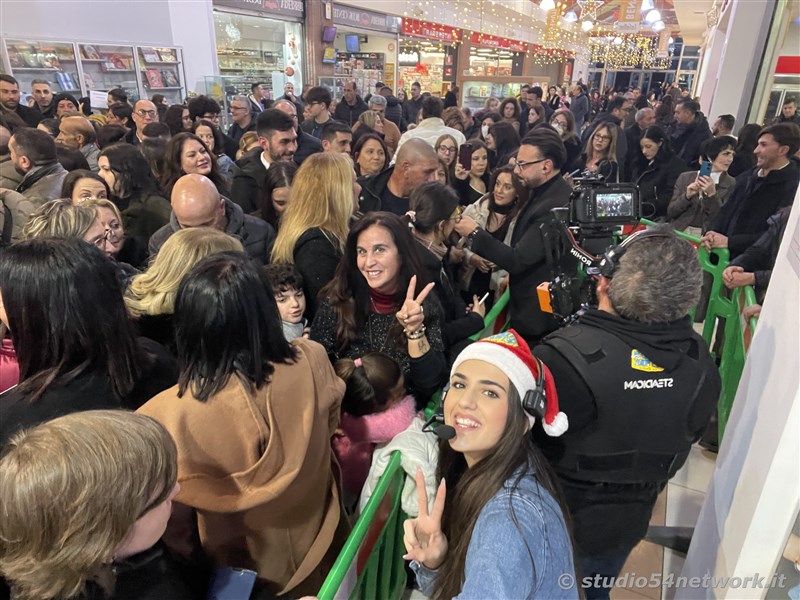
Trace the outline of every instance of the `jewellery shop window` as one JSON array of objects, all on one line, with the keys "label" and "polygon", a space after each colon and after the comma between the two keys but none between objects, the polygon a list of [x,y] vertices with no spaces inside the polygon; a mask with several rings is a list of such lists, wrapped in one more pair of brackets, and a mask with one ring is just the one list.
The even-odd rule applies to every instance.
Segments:
[{"label": "jewellery shop window", "polygon": [[251,84],[261,82],[266,86],[270,99],[281,97],[285,83],[293,82],[297,90],[302,88],[304,58],[301,54],[303,45],[302,25],[298,23],[215,11],[214,16],[219,69],[228,99],[234,95],[249,95]]}]

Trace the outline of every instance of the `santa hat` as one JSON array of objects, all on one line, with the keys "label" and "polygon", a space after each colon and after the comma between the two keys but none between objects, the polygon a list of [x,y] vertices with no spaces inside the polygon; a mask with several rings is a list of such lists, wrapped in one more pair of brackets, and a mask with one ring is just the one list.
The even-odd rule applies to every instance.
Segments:
[{"label": "santa hat", "polygon": [[[561,436],[568,428],[568,420],[566,415],[559,411],[557,394],[552,375],[546,365],[534,358],[527,344],[517,332],[512,330],[482,339],[467,346],[457,357],[451,370],[451,377],[461,363],[468,360],[479,360],[493,365],[505,373],[516,389],[522,401],[527,391],[537,389],[536,381],[539,374],[539,364],[545,369],[543,375],[545,399],[545,412],[543,428],[549,436]],[[526,412],[531,428],[535,421],[534,416]]]}]

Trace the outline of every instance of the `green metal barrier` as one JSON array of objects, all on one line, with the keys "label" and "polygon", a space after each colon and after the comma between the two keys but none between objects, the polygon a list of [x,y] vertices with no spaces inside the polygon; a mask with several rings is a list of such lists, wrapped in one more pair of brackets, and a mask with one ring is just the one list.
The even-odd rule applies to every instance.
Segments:
[{"label": "green metal barrier", "polygon": [[401,558],[405,552],[403,541],[403,522],[406,517],[401,508],[401,496],[406,476],[401,466],[400,451],[394,452],[372,495],[363,510],[336,561],[318,593],[319,600],[347,599],[352,600],[398,600],[402,597],[406,583],[405,563]]},{"label": "green metal barrier", "polygon": [[754,333],[757,322],[755,317],[746,322],[742,314],[742,310],[757,303],[754,290],[750,285],[733,290],[731,302],[735,310],[734,316],[725,320],[724,342],[720,358],[719,369],[722,385],[718,406],[718,424],[719,440],[721,443],[727,422],[738,387],[745,362],[750,339]]},{"label": "green metal barrier", "polygon": [[[488,314],[484,318],[484,328],[479,332],[470,337],[470,340],[475,341],[491,335],[494,333],[495,322],[507,305],[510,299],[510,293],[508,288],[503,295],[497,300]],[[505,330],[508,326],[508,317],[503,326],[502,330]]]}]

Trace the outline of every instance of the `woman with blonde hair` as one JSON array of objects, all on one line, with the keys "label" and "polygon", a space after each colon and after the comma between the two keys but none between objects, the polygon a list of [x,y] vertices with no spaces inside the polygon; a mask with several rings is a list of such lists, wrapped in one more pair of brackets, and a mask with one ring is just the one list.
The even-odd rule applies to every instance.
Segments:
[{"label": "woman with blonde hair", "polygon": [[80,207],[93,208],[96,213],[96,219],[103,228],[103,237],[99,238],[96,245],[107,255],[112,258],[116,258],[123,246],[125,239],[125,233],[121,214],[117,206],[108,199],[90,197],[88,198],[83,198],[74,203],[75,206]]},{"label": "woman with blonde hair", "polygon": [[193,598],[204,590],[192,590],[188,584],[206,580],[181,570],[160,540],[166,528],[173,498],[178,492],[176,446],[166,429],[153,418],[118,410],[95,410],[62,416],[14,435],[0,461],[0,501],[3,507],[3,518],[0,522],[0,573],[13,587],[15,600],[37,600],[47,598]]},{"label": "woman with blonde hair", "polygon": [[238,149],[236,155],[236,159],[238,160],[251,150],[259,146],[257,133],[253,131],[245,133],[240,140]]},{"label": "woman with blonde hair", "polygon": [[92,209],[73,205],[69,199],[57,199],[45,203],[38,209],[32,213],[22,230],[21,239],[26,240],[41,238],[59,238],[63,239],[72,238],[82,239],[91,234],[91,230],[96,220],[96,212]]},{"label": "woman with blonde hair", "polygon": [[361,188],[356,179],[352,161],[348,156],[338,153],[320,153],[309,156],[297,172],[290,193],[290,201],[282,219],[281,226],[272,251],[271,262],[294,264],[303,277],[305,294],[307,301],[307,318],[311,319],[316,310],[319,291],[332,279],[342,256],[349,229],[350,220],[355,213]]},{"label": "woman with blonde hair", "polygon": [[147,271],[134,277],[125,293],[124,300],[129,315],[135,320],[141,335],[159,342],[175,354],[175,338],[173,322],[176,295],[181,282],[186,274],[201,260],[207,256],[227,251],[244,252],[243,246],[239,240],[216,229],[202,227],[183,229],[175,233],[167,239]]},{"label": "woman with blonde hair", "polygon": [[619,166],[616,159],[617,127],[609,123],[602,123],[596,127],[588,139],[581,157],[575,164],[575,168],[580,170],[585,174],[598,174],[603,176],[608,183],[619,183]]}]

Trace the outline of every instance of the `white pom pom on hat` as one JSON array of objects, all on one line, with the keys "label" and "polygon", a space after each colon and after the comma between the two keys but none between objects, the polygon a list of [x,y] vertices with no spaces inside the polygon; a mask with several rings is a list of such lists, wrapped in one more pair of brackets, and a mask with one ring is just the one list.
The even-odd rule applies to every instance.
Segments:
[{"label": "white pom pom on hat", "polygon": [[[515,330],[511,330],[482,339],[467,346],[457,357],[451,370],[451,377],[460,364],[468,360],[480,360],[493,365],[505,373],[518,392],[522,401],[526,392],[537,388],[536,382],[540,363],[544,370],[543,379],[546,402],[543,429],[550,436],[559,436],[568,430],[568,419],[565,413],[559,411],[558,398],[552,375],[546,365],[534,358],[526,342]],[[525,412],[532,428],[536,417]]]}]

